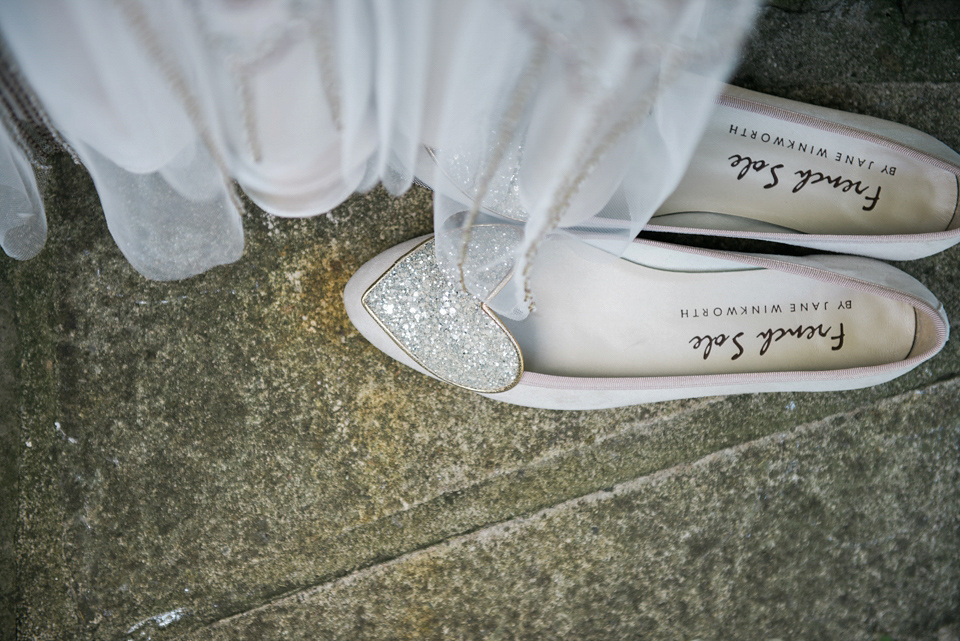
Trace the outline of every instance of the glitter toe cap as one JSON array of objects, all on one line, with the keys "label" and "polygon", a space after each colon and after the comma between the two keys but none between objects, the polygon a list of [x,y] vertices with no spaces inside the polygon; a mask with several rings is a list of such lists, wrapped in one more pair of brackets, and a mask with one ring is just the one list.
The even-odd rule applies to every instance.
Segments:
[{"label": "glitter toe cap", "polygon": [[[450,282],[436,262],[433,237],[418,246],[402,258],[366,291],[362,299],[364,308],[403,350],[425,369],[441,380],[481,393],[495,393],[510,389],[519,381],[523,368],[521,352],[515,340],[488,307]],[[475,240],[483,242],[483,235],[494,236],[497,230],[481,231],[481,236]]]}]

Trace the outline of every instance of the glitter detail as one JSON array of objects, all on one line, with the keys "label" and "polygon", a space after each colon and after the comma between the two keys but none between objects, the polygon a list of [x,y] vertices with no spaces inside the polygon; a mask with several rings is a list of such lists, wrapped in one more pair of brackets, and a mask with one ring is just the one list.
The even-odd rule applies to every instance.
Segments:
[{"label": "glitter detail", "polygon": [[[518,383],[523,368],[521,352],[514,339],[487,306],[452,283],[436,262],[433,237],[403,257],[363,295],[363,304],[369,313],[414,360],[435,376],[445,381],[477,392],[490,393],[505,391]],[[510,227],[478,226],[471,244],[471,253],[485,254],[484,245],[494,251],[504,243],[515,241],[516,230]],[[509,269],[502,268],[481,273],[483,280],[501,282],[509,275]]]}]

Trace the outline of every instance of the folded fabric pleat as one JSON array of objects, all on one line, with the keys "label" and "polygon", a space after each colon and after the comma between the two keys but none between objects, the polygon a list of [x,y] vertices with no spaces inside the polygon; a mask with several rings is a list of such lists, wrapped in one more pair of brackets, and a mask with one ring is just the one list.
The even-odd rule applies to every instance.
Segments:
[{"label": "folded fabric pleat", "polygon": [[32,167],[21,148],[14,143],[5,129],[0,128],[0,246],[7,255],[20,260],[24,260],[34,257],[45,245],[47,230],[46,219],[42,201]]},{"label": "folded fabric pleat", "polygon": [[[536,298],[527,278],[543,238],[559,233],[619,254],[678,182],[754,12],[756,0],[461,0],[417,0],[400,4],[386,0],[267,0],[255,3],[184,0],[59,0],[0,4],[0,33],[28,88],[52,126],[92,173],[112,235],[133,266],[150,279],[182,278],[237,259],[244,247],[234,182],[262,209],[277,216],[310,216],[330,211],[354,193],[381,183],[393,194],[401,194],[417,179],[434,189],[438,263],[470,292],[486,298],[485,280],[464,272],[464,264],[512,265],[513,275],[496,311],[516,319],[526,314]],[[485,257],[465,257],[472,228],[490,218],[522,226],[521,242]],[[26,257],[42,243],[41,227],[31,222],[33,250],[3,248],[15,257]],[[18,188],[41,221],[42,209],[26,178]],[[2,159],[2,177],[19,175],[23,162]]]}]

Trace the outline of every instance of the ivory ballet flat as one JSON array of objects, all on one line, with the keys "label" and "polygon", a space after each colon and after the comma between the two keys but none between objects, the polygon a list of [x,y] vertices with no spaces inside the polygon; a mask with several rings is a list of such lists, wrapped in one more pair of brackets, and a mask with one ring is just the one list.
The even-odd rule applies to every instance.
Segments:
[{"label": "ivory ballet flat", "polygon": [[[714,251],[636,240],[622,259],[596,260],[562,241],[547,240],[542,247],[531,280],[537,309],[522,321],[500,319],[490,308],[451,284],[435,262],[433,236],[424,236],[394,247],[364,264],[345,286],[344,299],[349,318],[364,337],[387,355],[421,373],[508,403],[550,409],[597,409],[700,396],[783,391],[830,391],[872,386],[898,377],[934,356],[947,341],[948,325],[942,306],[921,283],[889,265],[861,257],[823,255],[803,257],[763,256]],[[472,243],[496,245],[508,226],[475,227]]]},{"label": "ivory ballet flat", "polygon": [[720,96],[690,165],[676,190],[658,210],[647,227],[650,231],[702,234],[772,241],[846,254],[856,254],[894,260],[907,260],[931,255],[960,242],[960,156],[944,144],[912,128],[875,118],[814,106],[729,86]]}]

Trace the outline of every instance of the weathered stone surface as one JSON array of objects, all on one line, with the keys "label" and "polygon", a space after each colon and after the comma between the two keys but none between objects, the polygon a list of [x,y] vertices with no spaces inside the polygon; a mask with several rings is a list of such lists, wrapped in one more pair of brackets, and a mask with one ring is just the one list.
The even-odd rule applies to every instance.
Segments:
[{"label": "weathered stone surface", "polygon": [[825,12],[833,10],[839,3],[838,0],[766,0],[759,3],[764,6],[790,12],[802,13],[815,12]]},{"label": "weathered stone surface", "polygon": [[13,317],[11,294],[5,283],[0,279],[0,641],[10,641],[15,638],[16,574],[16,530],[17,526],[19,425],[17,410],[18,401],[15,387],[16,355],[16,333]]},{"label": "weathered stone surface", "polygon": [[[469,637],[482,626],[497,626],[489,636],[532,635],[537,630],[585,637],[654,629],[664,638],[767,638],[804,630],[813,638],[930,638],[958,623],[958,571],[956,472],[955,379],[960,371],[960,346],[953,340],[941,355],[909,375],[878,388],[835,394],[783,394],[694,400],[599,412],[547,412],[502,405],[423,377],[386,358],[351,327],[339,299],[344,283],[365,260],[398,243],[431,230],[430,196],[419,188],[396,200],[379,190],[353,198],[329,215],[302,221],[271,219],[249,207],[246,256],[238,263],[180,283],[148,283],[134,272],[111,242],[92,186],[83,171],[62,157],[48,180],[51,242],[36,260],[0,263],[15,311],[17,419],[16,444],[1,461],[19,460],[19,485],[0,488],[17,494],[17,531],[19,639],[91,639],[229,637],[270,638],[270,625],[295,637],[438,636],[441,622]],[[895,1],[826,4],[815,12],[764,8],[736,80],[749,88],[906,122],[960,149],[960,48],[956,22],[906,25]],[[940,295],[951,318],[960,318],[960,250],[900,265]],[[686,532],[693,541],[711,539],[699,555],[680,544]],[[667,578],[655,588],[635,579],[639,571]],[[769,436],[783,432],[792,449],[777,449]],[[390,600],[426,586],[438,601],[411,592],[405,602]],[[481,604],[500,604],[491,619]],[[786,474],[796,460],[797,480]]]},{"label": "weathered stone surface", "polygon": [[[833,3],[822,11],[795,13],[772,7],[761,8],[755,31],[745,47],[741,65],[733,83],[749,88],[780,94],[782,89],[792,88],[846,85],[853,89],[862,84],[885,83],[955,83],[960,81],[960,67],[957,56],[960,51],[960,26],[957,22],[937,21],[909,24],[905,22],[899,3],[894,0],[850,0]],[[851,109],[844,103],[836,107]],[[950,114],[945,112],[943,118],[945,122]]]},{"label": "weathered stone surface", "polygon": [[[20,544],[25,568],[36,562],[39,594],[23,604],[26,629],[60,638],[64,627],[75,626],[79,637],[114,639],[140,624],[156,638],[188,630],[454,536],[665,468],[954,373],[956,357],[940,358],[911,376],[880,388],[833,395],[781,395],[699,400],[589,413],[543,412],[499,404],[430,380],[390,361],[353,331],[339,301],[344,282],[363,260],[429,226],[427,195],[416,190],[399,201],[378,192],[352,200],[327,219],[293,222],[250,216],[247,257],[235,265],[180,283],[151,283],[138,277],[115,250],[93,207],[71,222],[54,206],[51,217],[55,235],[44,261],[21,264],[12,279],[25,305],[19,308],[26,349],[46,350],[47,359],[30,354],[21,364],[36,407],[25,420],[28,447],[22,466],[33,484],[23,489],[21,503],[37,511],[36,524],[25,530]],[[95,203],[91,187],[67,160],[50,188],[53,203]],[[379,225],[386,208],[392,223]]]},{"label": "weathered stone surface", "polygon": [[182,283],[150,283],[137,276],[112,245],[100,219],[91,184],[65,159],[50,184],[52,241],[41,259],[11,267],[11,279],[20,296],[23,388],[33,404],[24,410],[22,477],[33,479],[21,492],[21,506],[36,513],[22,533],[20,549],[31,587],[39,591],[22,602],[24,629],[56,638],[73,625],[81,636],[113,638],[156,613],[184,611],[177,627],[196,625],[257,605],[264,600],[503,518],[594,489],[630,472],[636,461],[575,479],[555,470],[578,460],[546,466],[554,485],[537,475],[517,483],[527,466],[556,458],[566,461],[577,445],[608,437],[649,418],[677,412],[685,403],[564,417],[505,406],[430,381],[388,360],[352,330],[339,299],[344,282],[364,259],[429,226],[429,202],[421,190],[396,201],[379,192],[353,200],[327,219],[297,222],[251,219],[247,257],[237,264]]},{"label": "weathered stone surface", "polygon": [[904,15],[906,20],[914,22],[917,21],[927,21],[960,20],[960,5],[951,0],[902,0]]},{"label": "weathered stone surface", "polygon": [[960,385],[954,380],[715,453],[696,461],[634,480],[422,550],[219,623],[190,638],[211,640],[332,639],[710,639],[768,640],[773,638],[875,640],[886,634],[898,641],[932,639],[957,620],[960,527]]}]

